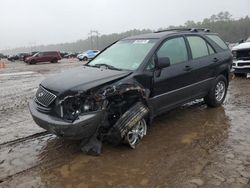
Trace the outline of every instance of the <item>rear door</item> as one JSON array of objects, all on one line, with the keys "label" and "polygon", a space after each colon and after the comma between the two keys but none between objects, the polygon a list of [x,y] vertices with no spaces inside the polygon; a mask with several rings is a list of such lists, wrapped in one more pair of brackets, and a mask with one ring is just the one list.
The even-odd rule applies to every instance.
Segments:
[{"label": "rear door", "polygon": [[[189,56],[187,48],[186,42],[183,36],[180,36],[168,39],[164,42],[156,53],[158,58],[164,57],[168,57],[170,60],[170,66],[160,70],[160,76],[159,74],[159,70],[155,70],[154,80],[153,85],[153,92],[152,97],[150,100],[156,115],[160,113],[175,107],[179,104],[187,100],[192,96],[192,92],[194,92],[189,89],[189,85],[192,84],[192,80],[190,78],[191,72],[189,62]],[[153,62],[148,65],[152,67]]]},{"label": "rear door", "polygon": [[44,52],[39,52],[39,55],[38,53],[36,61],[39,62],[43,62],[44,54]]},{"label": "rear door", "polygon": [[40,61],[41,62],[45,62],[49,61],[49,53],[47,52],[43,52],[42,54],[41,52]]},{"label": "rear door", "polygon": [[190,62],[190,66],[192,69],[190,77],[191,81],[193,84],[192,88],[196,91],[193,94],[193,98],[198,97],[204,97],[210,88],[213,80],[216,67],[220,60],[212,46],[201,36],[197,35],[188,35],[186,36],[188,43],[189,49],[191,53],[192,59]]}]

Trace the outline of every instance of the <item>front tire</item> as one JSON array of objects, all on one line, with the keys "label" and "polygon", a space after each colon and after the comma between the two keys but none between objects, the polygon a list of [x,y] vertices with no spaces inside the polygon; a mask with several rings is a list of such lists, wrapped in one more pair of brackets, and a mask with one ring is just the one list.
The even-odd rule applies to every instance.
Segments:
[{"label": "front tire", "polygon": [[83,59],[83,61],[88,61],[88,58],[85,56]]},{"label": "front tire", "polygon": [[143,137],[146,135],[147,129],[147,125],[146,118],[149,111],[149,109],[141,102],[137,102],[137,103],[128,109],[116,122],[110,130],[108,134],[107,140],[108,142],[116,145],[121,143],[125,143],[129,145],[131,148],[135,149],[136,145],[138,145]]},{"label": "front tire", "polygon": [[147,131],[147,124],[144,118],[141,119],[141,120],[137,122],[137,124],[132,127],[127,133],[125,137],[125,143],[126,143],[133,149],[137,148],[136,147],[136,145],[138,145],[143,137],[146,135]]},{"label": "front tire", "polygon": [[37,63],[35,62],[37,61],[33,60],[28,64],[33,65]]},{"label": "front tire", "polygon": [[216,78],[215,82],[210,90],[208,94],[204,99],[207,105],[211,107],[218,107],[222,105],[225,99],[227,91],[228,86],[228,82],[224,75],[220,75]]}]

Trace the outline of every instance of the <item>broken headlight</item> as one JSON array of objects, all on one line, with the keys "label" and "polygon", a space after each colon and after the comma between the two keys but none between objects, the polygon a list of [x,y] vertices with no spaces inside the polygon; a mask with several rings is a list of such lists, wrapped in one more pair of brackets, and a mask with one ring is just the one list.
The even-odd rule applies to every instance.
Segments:
[{"label": "broken headlight", "polygon": [[60,104],[60,117],[61,117],[68,120],[76,120],[80,114],[83,114],[89,112],[98,110],[98,105],[97,105],[95,100],[93,99],[83,97],[69,96],[71,97],[66,97]]},{"label": "broken headlight", "polygon": [[80,99],[81,98],[75,97],[68,97],[62,101],[60,107],[60,116],[64,118],[69,120],[73,120],[77,119],[77,118],[81,112],[81,107],[82,103]]}]

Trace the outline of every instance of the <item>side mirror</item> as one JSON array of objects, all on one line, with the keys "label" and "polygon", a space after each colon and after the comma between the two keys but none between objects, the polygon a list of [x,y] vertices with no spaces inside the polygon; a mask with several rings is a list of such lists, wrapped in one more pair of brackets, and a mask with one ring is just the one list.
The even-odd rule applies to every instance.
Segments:
[{"label": "side mirror", "polygon": [[162,69],[170,66],[170,59],[167,57],[160,57],[162,58],[157,58],[156,62],[156,66],[158,69]]}]

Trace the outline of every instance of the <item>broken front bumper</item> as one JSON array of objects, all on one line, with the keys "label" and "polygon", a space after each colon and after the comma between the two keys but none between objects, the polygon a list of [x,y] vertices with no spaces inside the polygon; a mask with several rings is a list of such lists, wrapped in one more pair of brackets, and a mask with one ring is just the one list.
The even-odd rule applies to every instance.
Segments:
[{"label": "broken front bumper", "polygon": [[63,137],[70,139],[82,139],[89,138],[95,134],[102,120],[103,115],[103,111],[97,111],[80,116],[79,115],[79,119],[78,119],[73,122],[69,122],[59,118],[52,116],[48,114],[42,113],[37,110],[37,104],[32,100],[29,104],[29,108],[32,116],[35,122],[41,127],[58,136]]}]

